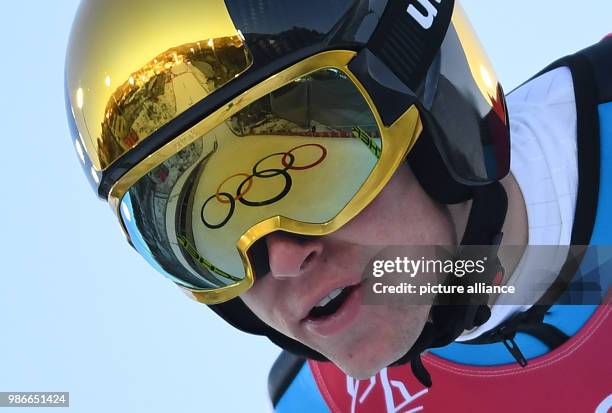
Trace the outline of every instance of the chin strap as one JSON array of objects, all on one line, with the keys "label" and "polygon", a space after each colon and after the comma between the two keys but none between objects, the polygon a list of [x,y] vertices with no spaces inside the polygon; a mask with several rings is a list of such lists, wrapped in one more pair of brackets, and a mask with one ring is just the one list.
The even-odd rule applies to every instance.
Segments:
[{"label": "chin strap", "polygon": [[[392,365],[398,365],[410,362],[415,377],[425,386],[431,387],[432,379],[421,361],[421,354],[428,349],[446,346],[455,340],[462,332],[484,324],[490,317],[490,309],[488,305],[488,294],[458,294],[439,296],[433,306],[431,312],[431,321],[427,322],[421,334],[411,349]],[[489,246],[487,253],[487,262],[495,264],[486,266],[483,274],[467,274],[463,277],[449,276],[448,285],[468,285],[481,282],[491,285],[501,267],[498,255],[498,249],[503,235],[501,231],[507,212],[507,194],[500,183],[494,183],[489,185],[473,188],[472,204],[466,230],[455,259],[473,259],[474,249],[469,246],[480,246],[477,250],[482,258],[483,247]]]}]

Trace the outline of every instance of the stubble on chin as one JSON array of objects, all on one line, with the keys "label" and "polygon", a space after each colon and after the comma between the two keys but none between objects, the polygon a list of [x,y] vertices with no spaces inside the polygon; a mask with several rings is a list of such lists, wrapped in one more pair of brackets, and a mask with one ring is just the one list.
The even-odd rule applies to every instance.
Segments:
[{"label": "stubble on chin", "polygon": [[360,380],[369,378],[391,365],[404,356],[414,345],[421,333],[429,317],[430,305],[408,305],[404,303],[386,306],[371,305],[367,307],[381,307],[376,311],[372,311],[368,318],[367,322],[362,322],[351,336],[346,338],[346,343],[336,346],[339,351],[321,346],[320,352],[324,355],[346,374],[353,378]]}]

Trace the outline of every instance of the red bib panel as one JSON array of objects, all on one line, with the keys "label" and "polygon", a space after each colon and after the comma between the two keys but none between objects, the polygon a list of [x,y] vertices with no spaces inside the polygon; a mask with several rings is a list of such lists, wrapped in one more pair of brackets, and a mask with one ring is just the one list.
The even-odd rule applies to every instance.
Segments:
[{"label": "red bib panel", "polygon": [[329,408],[334,413],[409,413],[421,411],[430,412],[478,412],[513,413],[538,412],[573,413],[586,412],[607,413],[612,410],[612,309],[609,304],[600,307],[578,333],[557,349],[543,356],[529,360],[528,367],[522,368],[517,364],[489,367],[464,365],[448,361],[430,354],[423,355],[423,362],[433,379],[433,386],[428,390],[413,375],[409,365],[387,368],[368,380],[355,380],[347,376],[332,363],[309,362],[315,381]]}]

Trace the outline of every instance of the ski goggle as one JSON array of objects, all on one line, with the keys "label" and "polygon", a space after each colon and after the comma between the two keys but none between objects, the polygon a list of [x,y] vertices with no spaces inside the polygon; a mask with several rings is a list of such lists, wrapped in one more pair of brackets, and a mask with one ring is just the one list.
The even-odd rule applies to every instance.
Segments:
[{"label": "ski goggle", "polygon": [[423,129],[417,106],[411,105],[391,126],[385,126],[377,109],[364,87],[347,66],[356,54],[349,51],[330,51],[313,56],[274,75],[240,95],[152,154],[122,177],[111,190],[109,200],[133,246],[149,263],[199,301],[208,304],[220,303],[237,297],[253,285],[255,276],[250,249],[256,241],[275,231],[311,236],[321,236],[334,232],[360,213],[379,193],[405,158]]}]

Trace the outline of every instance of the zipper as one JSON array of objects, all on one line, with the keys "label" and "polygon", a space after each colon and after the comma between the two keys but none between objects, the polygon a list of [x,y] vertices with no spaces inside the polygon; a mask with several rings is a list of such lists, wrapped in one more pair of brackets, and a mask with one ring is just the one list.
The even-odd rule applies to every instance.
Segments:
[{"label": "zipper", "polygon": [[527,366],[528,362],[514,339],[514,334],[510,335],[503,334],[505,329],[502,329],[499,333],[503,343],[506,348],[515,359],[520,366],[523,367]]}]

